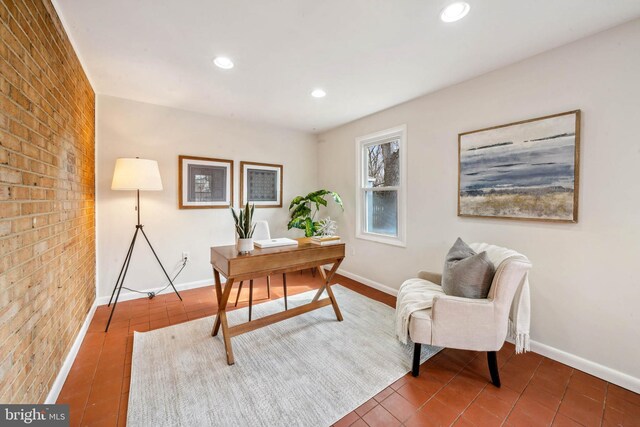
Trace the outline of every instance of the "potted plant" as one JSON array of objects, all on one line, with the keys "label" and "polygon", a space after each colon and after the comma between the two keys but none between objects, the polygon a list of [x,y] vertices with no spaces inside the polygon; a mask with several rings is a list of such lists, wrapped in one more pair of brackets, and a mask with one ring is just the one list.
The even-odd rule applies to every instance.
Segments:
[{"label": "potted plant", "polygon": [[247,203],[243,209],[240,209],[238,215],[232,207],[231,210],[235,223],[236,232],[238,236],[237,248],[240,253],[249,253],[254,249],[253,236],[255,228],[255,224],[252,223],[252,219],[255,207],[255,205],[250,205]]},{"label": "potted plant", "polygon": [[[337,204],[343,209],[343,204],[340,196],[335,192],[328,190],[322,189],[310,193],[305,196],[298,196],[293,199],[289,208],[291,219],[288,224],[288,229],[297,228],[305,231],[305,237],[311,237],[318,234],[321,231],[322,221],[314,221],[321,206],[327,206],[328,203],[325,197],[330,195]],[[328,219],[322,220],[327,221]]]}]

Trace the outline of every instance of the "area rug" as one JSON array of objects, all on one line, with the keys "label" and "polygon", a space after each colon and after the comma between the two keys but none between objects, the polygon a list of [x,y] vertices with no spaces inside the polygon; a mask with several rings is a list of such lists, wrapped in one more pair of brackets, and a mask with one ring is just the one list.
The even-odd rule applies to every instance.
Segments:
[{"label": "area rug", "polygon": [[[394,337],[394,309],[343,287],[334,284],[333,288],[344,318],[344,322],[337,322],[331,305],[233,338],[235,365],[227,366],[221,332],[218,337],[210,337],[214,316],[144,333],[135,333],[127,422],[131,426],[329,426],[369,399],[409,371],[412,358],[412,346],[404,346]],[[284,310],[284,304],[281,299],[253,306],[253,319]],[[230,326],[247,321],[247,308],[228,312]],[[315,290],[289,297],[289,307],[304,304],[312,298]],[[440,349],[423,345],[422,362],[434,355]]]}]

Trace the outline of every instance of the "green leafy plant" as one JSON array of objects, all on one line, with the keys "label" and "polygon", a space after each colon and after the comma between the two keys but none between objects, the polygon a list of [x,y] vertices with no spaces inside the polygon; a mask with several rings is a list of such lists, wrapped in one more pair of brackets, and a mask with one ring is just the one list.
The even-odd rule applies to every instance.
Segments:
[{"label": "green leafy plant", "polygon": [[236,231],[240,239],[250,238],[252,237],[255,229],[255,224],[252,223],[253,213],[254,213],[255,205],[251,205],[247,203],[244,208],[239,209],[238,215],[232,207],[231,210],[235,223]]},{"label": "green leafy plant", "polygon": [[296,228],[304,230],[306,238],[313,236],[318,233],[320,221],[314,221],[321,206],[327,206],[328,202],[324,197],[331,196],[335,202],[344,210],[341,197],[335,192],[323,189],[309,193],[305,196],[297,196],[291,202],[289,208],[291,218],[288,224],[288,229]]}]

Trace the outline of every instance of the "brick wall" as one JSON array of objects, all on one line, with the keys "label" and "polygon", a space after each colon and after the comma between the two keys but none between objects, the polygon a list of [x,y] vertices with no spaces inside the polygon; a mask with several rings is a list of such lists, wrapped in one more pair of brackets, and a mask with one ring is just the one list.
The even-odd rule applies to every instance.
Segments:
[{"label": "brick wall", "polygon": [[0,342],[0,402],[43,402],[95,298],[94,143],[94,93],[57,16],[49,0],[1,0],[0,5]]}]

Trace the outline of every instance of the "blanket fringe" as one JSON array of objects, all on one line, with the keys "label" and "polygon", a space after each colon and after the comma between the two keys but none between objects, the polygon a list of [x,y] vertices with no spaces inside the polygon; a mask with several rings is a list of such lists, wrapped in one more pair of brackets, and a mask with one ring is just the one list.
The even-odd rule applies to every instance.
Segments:
[{"label": "blanket fringe", "polygon": [[510,319],[509,324],[509,334],[511,338],[515,341],[515,350],[516,354],[519,354],[530,351],[530,338],[528,333],[518,333],[516,329],[515,325]]}]

